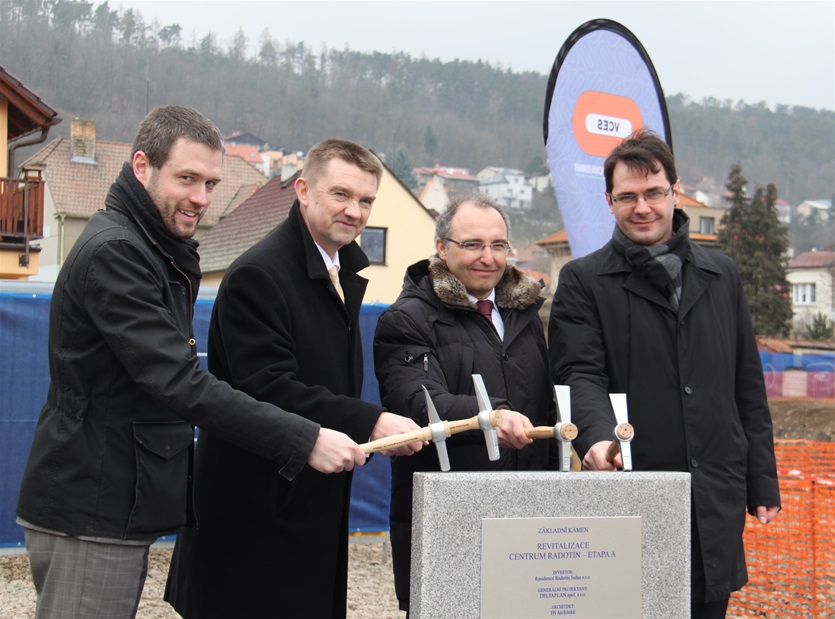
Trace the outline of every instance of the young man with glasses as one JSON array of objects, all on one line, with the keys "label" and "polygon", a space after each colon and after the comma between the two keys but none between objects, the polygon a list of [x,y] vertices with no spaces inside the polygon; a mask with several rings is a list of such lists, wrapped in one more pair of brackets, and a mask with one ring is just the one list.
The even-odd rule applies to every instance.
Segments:
[{"label": "young man with glasses", "polygon": [[[446,440],[451,470],[536,470],[556,467],[556,441],[533,441],[525,436],[525,428],[556,423],[543,326],[537,312],[542,304],[541,284],[506,263],[510,247],[508,218],[500,207],[482,194],[471,194],[454,200],[437,220],[435,238],[437,254],[408,268],[400,297],[380,317],[374,337],[375,364],[383,406],[411,416],[421,427],[429,424],[422,387],[426,387],[442,420],[468,419],[479,413],[471,375],[481,374],[494,407],[507,409],[497,430],[500,448],[500,460],[490,462],[482,432],[461,433]],[[412,476],[415,471],[439,471],[436,449],[427,449],[409,458],[393,458],[390,526],[396,590],[401,610],[408,610],[410,577]]]},{"label": "young man with glasses", "polygon": [[598,251],[568,263],[561,272],[549,323],[549,352],[554,382],[571,386],[572,418],[580,432],[573,444],[588,470],[613,470],[621,464],[619,455],[612,464],[605,458],[615,420],[607,393],[626,392],[631,423],[636,430],[631,453],[634,470],[688,471],[691,475],[691,617],[697,619],[725,618],[730,592],[741,588],[747,580],[742,539],[746,509],[763,524],[770,522],[780,509],[771,420],[751,318],[736,265],[728,257],[690,243],[687,215],[677,207],[681,192],[671,149],[653,133],[641,130],[614,149],[605,162],[606,198],[616,222],[611,241]]}]

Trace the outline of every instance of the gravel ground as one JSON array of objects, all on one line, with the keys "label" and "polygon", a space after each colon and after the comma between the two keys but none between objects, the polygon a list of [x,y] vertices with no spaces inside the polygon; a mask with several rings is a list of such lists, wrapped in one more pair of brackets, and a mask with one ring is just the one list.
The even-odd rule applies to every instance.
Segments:
[{"label": "gravel ground", "polygon": [[[389,547],[381,542],[367,543],[350,543],[348,596],[348,619],[403,619],[406,614],[399,611],[395,596]],[[0,555],[0,619],[30,619],[34,617],[35,595],[26,555]],[[162,599],[171,553],[171,548],[153,548],[150,553],[149,571],[136,619],[177,619],[181,617]]]}]

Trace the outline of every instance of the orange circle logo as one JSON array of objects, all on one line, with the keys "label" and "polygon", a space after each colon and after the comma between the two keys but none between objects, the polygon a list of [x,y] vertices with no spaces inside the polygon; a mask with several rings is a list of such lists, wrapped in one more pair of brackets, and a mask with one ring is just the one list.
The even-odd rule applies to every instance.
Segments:
[{"label": "orange circle logo", "polygon": [[580,147],[586,154],[605,158],[625,138],[644,125],[638,105],[629,98],[596,91],[586,91],[577,100],[574,107],[572,122],[575,139]]}]

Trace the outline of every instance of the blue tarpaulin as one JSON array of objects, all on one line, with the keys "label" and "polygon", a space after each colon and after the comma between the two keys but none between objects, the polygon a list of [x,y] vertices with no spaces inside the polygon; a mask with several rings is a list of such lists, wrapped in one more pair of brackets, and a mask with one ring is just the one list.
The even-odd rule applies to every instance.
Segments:
[{"label": "blue tarpaulin", "polygon": [[[15,523],[15,509],[20,482],[39,414],[45,400],[49,383],[47,352],[48,316],[51,293],[51,285],[4,284],[0,292],[0,350],[4,356],[0,377],[0,546],[17,546],[23,544],[22,528]],[[365,466],[355,469],[349,526],[351,532],[371,533],[388,531],[388,517],[390,482],[389,458],[376,454]],[[365,371],[362,397],[368,401],[379,402],[378,386],[374,375],[372,342],[377,320],[385,305],[366,305],[361,309],[360,326],[363,337]],[[195,306],[194,328],[202,363],[204,367],[208,328],[213,302],[212,298],[199,298]]]},{"label": "blue tarpaulin", "polygon": [[764,371],[769,372],[781,372],[787,369],[795,369],[810,372],[835,372],[835,353],[807,354],[776,353],[761,351],[760,356]]}]

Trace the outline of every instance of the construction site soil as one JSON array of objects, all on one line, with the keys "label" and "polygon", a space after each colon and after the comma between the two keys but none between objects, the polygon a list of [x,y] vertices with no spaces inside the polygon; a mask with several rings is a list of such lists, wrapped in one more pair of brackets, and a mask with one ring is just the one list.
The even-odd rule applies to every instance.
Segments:
[{"label": "construction site soil", "polygon": [[[394,591],[390,556],[384,538],[372,543],[351,543],[350,550],[348,609],[348,619],[401,619],[406,615],[399,611]],[[819,400],[772,399],[770,405],[775,431],[775,439],[801,439],[829,442],[835,440],[835,399]],[[22,555],[0,556],[0,619],[31,619],[34,615],[36,599],[26,556]],[[153,548],[150,556],[148,576],[137,619],[176,619],[180,616],[162,599],[171,552],[171,548]]]}]

